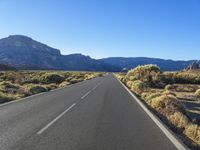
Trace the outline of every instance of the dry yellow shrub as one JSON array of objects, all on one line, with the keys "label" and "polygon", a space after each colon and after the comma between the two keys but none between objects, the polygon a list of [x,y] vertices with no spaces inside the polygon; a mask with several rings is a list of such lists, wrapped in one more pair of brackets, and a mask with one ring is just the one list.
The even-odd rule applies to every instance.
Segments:
[{"label": "dry yellow shrub", "polygon": [[185,132],[184,132],[186,136],[187,136],[191,139],[199,144],[200,144],[200,127],[196,124],[189,124],[185,130]]},{"label": "dry yellow shrub", "polygon": [[175,113],[169,116],[168,119],[173,125],[181,129],[185,129],[185,128],[188,124],[189,123],[189,119],[184,114],[180,112],[175,112]]}]

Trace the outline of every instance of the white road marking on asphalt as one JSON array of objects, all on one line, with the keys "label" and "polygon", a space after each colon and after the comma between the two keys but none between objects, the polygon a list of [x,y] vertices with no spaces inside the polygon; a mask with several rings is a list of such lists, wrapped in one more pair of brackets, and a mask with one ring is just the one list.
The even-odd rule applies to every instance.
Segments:
[{"label": "white road marking on asphalt", "polygon": [[91,89],[94,90],[99,86],[100,86],[102,82],[100,83],[99,83],[94,87]]},{"label": "white road marking on asphalt", "polygon": [[90,91],[89,91],[80,98],[83,99],[92,92]]},{"label": "white road marking on asphalt", "polygon": [[88,96],[91,92],[95,90],[101,83],[98,83],[98,84],[85,94],[81,97],[81,100]]},{"label": "white road marking on asphalt", "polygon": [[175,135],[169,130],[167,126],[160,121],[158,117],[153,114],[141,101],[128,89],[117,77],[115,77],[119,82],[128,92],[133,98],[141,107],[154,122],[161,130],[166,136],[175,146],[178,150],[186,150],[187,148],[187,146],[179,140],[177,139],[176,135]]},{"label": "white road marking on asphalt", "polygon": [[49,123],[47,125],[37,132],[38,136],[39,135],[41,134],[53,124],[65,114],[77,104],[75,103],[72,104],[72,105],[59,115]]},{"label": "white road marking on asphalt", "polygon": [[94,90],[101,84],[96,85],[96,86],[91,89]]}]

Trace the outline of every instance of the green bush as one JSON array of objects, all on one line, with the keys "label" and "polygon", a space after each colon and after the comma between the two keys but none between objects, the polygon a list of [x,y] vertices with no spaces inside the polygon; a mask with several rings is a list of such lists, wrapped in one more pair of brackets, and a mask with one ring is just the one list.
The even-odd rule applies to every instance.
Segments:
[{"label": "green bush", "polygon": [[62,76],[54,73],[47,73],[43,74],[40,78],[40,80],[42,83],[51,84],[49,83],[54,83],[59,84],[65,80],[66,79]]}]

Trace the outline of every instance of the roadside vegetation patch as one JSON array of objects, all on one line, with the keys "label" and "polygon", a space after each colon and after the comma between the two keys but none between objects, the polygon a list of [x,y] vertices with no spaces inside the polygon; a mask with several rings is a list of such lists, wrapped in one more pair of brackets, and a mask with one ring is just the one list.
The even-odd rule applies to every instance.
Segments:
[{"label": "roadside vegetation patch", "polygon": [[55,71],[4,71],[0,72],[0,103],[2,103],[21,98],[35,94],[41,93],[42,92],[46,92],[60,87],[64,87],[68,85],[87,80],[103,75],[103,73],[91,72],[75,72]]},{"label": "roadside vegetation patch", "polygon": [[[145,65],[143,66],[139,66],[131,70],[126,73],[122,73],[116,74],[116,77],[122,81],[127,87],[141,98],[148,106],[151,109],[158,115],[160,119],[168,125],[177,135],[183,139],[188,146],[195,149],[200,149],[200,102],[200,72],[183,71],[177,72],[163,72],[160,68],[155,65]],[[199,111],[198,113],[194,115],[194,112],[196,112]]]}]

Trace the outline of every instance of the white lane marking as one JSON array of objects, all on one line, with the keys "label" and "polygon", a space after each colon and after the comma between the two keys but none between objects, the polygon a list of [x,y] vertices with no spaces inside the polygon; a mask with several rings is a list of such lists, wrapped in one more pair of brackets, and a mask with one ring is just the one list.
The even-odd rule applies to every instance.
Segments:
[{"label": "white lane marking", "polygon": [[89,91],[80,98],[83,99],[91,93],[91,91]]},{"label": "white lane marking", "polygon": [[81,97],[81,100],[88,96],[91,92],[95,90],[101,83],[98,83],[98,84],[85,94]]},{"label": "white lane marking", "polygon": [[186,148],[187,146],[182,143],[178,138],[177,136],[176,138],[176,134],[175,136],[166,125],[162,123],[160,119],[156,116],[141,102],[127,87],[116,77],[115,77],[120,83],[128,92],[141,107],[154,122],[161,130],[166,136],[175,146],[178,150],[184,150],[188,149]]},{"label": "white lane marking", "polygon": [[77,104],[75,103],[72,104],[72,105],[59,115],[49,123],[47,125],[37,132],[38,136],[39,135],[41,134],[53,124],[65,114]]},{"label": "white lane marking", "polygon": [[100,84],[101,83],[97,84],[94,88],[93,86],[92,90],[95,90]]}]

